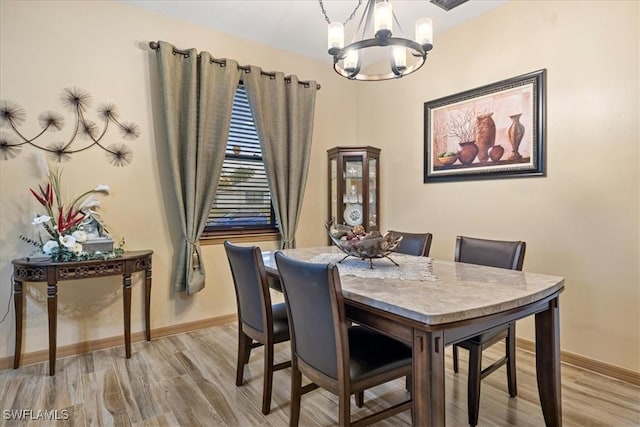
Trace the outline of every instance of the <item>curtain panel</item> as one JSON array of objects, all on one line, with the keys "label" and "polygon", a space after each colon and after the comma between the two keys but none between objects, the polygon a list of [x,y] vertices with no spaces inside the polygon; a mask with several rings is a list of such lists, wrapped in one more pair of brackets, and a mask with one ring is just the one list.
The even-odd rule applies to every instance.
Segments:
[{"label": "curtain panel", "polygon": [[295,247],[295,233],[298,225],[306,183],[311,150],[316,94],[318,86],[315,81],[300,82],[296,76],[284,76],[282,72],[264,73],[259,67],[249,66],[250,72],[244,74],[242,78],[252,110],[261,145],[264,162],[273,202],[274,208],[281,232],[283,249]]},{"label": "curtain panel", "polygon": [[315,81],[300,82],[296,76],[286,76],[282,73],[264,72],[257,66],[239,66],[236,61],[215,59],[207,52],[198,53],[195,49],[179,50],[169,43],[160,41],[149,45],[156,50],[162,96],[167,148],[178,213],[182,231],[182,240],[174,253],[173,289],[190,295],[203,289],[205,284],[205,268],[202,262],[199,241],[215,198],[219,178],[224,162],[234,95],[238,85],[242,79],[253,112],[275,212],[281,233],[283,248],[295,248],[295,236],[302,204],[310,156],[316,93],[319,87]]},{"label": "curtain panel", "polygon": [[205,266],[201,259],[201,249],[198,241],[204,229],[216,192],[218,180],[224,161],[234,95],[241,75],[238,65],[234,60],[214,61],[208,52],[197,53],[195,49],[179,51],[171,44],[160,41],[156,50],[157,61],[159,69],[168,155],[170,163],[170,173],[174,186],[176,204],[182,231],[182,240],[176,249],[174,256],[173,285],[176,291],[183,291],[190,295],[203,289],[205,284]]}]

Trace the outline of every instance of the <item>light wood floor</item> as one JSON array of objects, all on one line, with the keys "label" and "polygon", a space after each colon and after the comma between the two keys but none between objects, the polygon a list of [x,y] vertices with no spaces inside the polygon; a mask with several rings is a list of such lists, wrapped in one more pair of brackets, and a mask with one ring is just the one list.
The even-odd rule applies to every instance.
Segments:
[{"label": "light wood floor", "polygon": [[[260,410],[262,386],[262,349],[254,350],[245,373],[246,385],[235,387],[235,371],[237,328],[234,323],[134,344],[132,358],[125,360],[123,347],[59,359],[55,377],[49,377],[46,362],[0,372],[0,426],[59,426],[65,425],[82,426],[288,426],[290,369],[274,373],[274,389],[271,414],[265,417]],[[640,426],[640,387],[562,364],[563,421],[565,426]],[[508,398],[504,368],[491,375],[482,382],[479,426],[544,426],[537,393],[534,354],[518,349],[518,398]],[[447,426],[465,426],[467,418],[466,403],[466,352],[461,349],[461,372],[455,376],[452,371],[451,350],[447,349],[446,366]],[[300,426],[330,426],[336,424],[337,397],[321,389],[303,396]],[[365,408],[359,409],[352,405],[352,414],[359,416],[388,403],[397,403],[405,397],[404,380],[398,380],[365,392]],[[34,418],[39,410],[57,410],[70,416],[68,421],[25,421],[7,420],[8,410],[31,410]],[[410,415],[408,411],[376,425],[392,427],[410,425]],[[277,345],[276,362],[287,360],[289,356],[289,344]],[[499,351],[491,349],[485,354],[487,358],[498,356]]]}]

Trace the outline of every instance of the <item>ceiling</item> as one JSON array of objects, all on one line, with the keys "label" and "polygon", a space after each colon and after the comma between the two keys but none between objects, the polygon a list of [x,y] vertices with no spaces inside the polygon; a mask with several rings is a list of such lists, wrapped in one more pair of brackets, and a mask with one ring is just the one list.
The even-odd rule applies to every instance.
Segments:
[{"label": "ceiling", "polygon": [[[331,58],[327,51],[327,25],[317,0],[143,0],[120,0],[126,3],[157,12],[163,15],[211,28],[247,39],[258,41],[276,48],[313,58],[331,62]],[[413,38],[415,20],[425,17],[432,18],[434,31],[434,45],[437,49],[438,35],[450,28],[503,4],[509,0],[470,0],[448,11],[442,9],[426,0],[394,0],[392,3],[394,12],[407,38]],[[324,7],[331,22],[344,22],[351,14],[359,2],[356,0],[323,0]],[[345,42],[349,42],[356,29],[366,3],[365,0],[352,21],[345,26]]]}]

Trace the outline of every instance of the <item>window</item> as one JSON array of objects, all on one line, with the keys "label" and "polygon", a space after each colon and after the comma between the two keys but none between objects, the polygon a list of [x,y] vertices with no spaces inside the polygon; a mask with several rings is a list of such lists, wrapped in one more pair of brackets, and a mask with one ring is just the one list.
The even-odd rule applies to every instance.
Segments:
[{"label": "window", "polygon": [[235,93],[225,158],[215,198],[205,229],[205,238],[222,235],[256,233],[278,233],[277,226],[261,152],[260,144],[251,110],[244,87],[240,84]]}]

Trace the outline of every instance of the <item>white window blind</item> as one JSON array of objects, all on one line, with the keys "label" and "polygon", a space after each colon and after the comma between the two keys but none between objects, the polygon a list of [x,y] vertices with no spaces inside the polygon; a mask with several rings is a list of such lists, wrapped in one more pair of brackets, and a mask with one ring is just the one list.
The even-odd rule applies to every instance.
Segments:
[{"label": "white window blind", "polygon": [[271,197],[266,176],[258,137],[252,113],[244,88],[241,84],[236,91],[234,99],[225,159],[217,190],[216,198],[209,215],[206,229],[210,231],[223,230],[276,228],[276,224],[271,202]]}]

